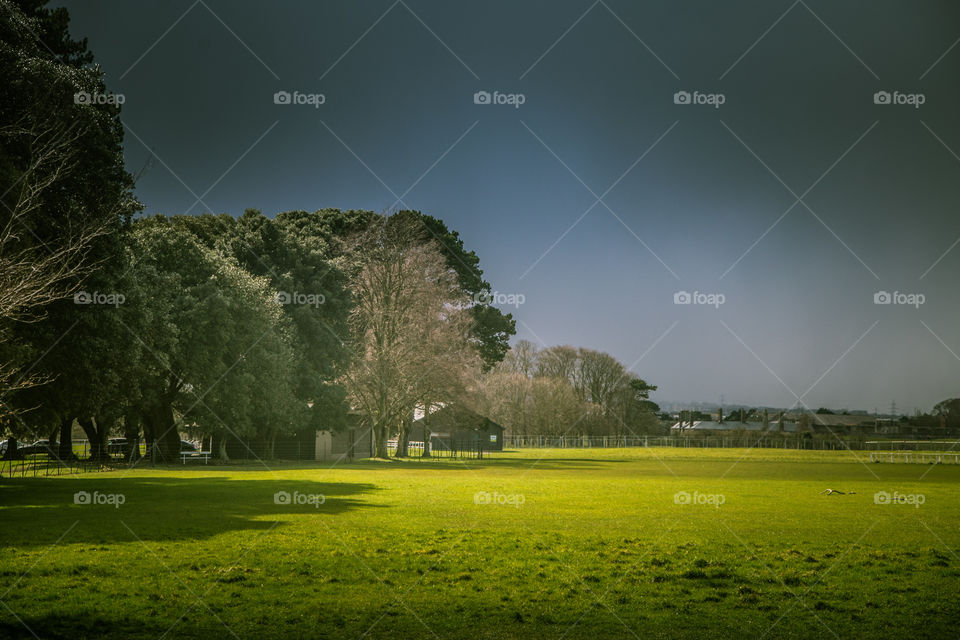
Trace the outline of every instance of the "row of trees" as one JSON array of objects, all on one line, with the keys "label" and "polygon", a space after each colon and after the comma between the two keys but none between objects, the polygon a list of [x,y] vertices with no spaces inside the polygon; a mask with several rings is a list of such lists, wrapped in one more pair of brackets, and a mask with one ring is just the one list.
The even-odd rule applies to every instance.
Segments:
[{"label": "row of trees", "polygon": [[480,387],[481,410],[516,435],[626,435],[660,432],[660,422],[656,414],[660,409],[649,398],[649,393],[657,388],[629,371],[611,355],[590,349],[567,346],[554,346],[540,350],[527,340],[517,342],[499,365],[483,377]]},{"label": "row of trees", "polygon": [[343,427],[351,406],[375,428],[378,455],[386,455],[386,441],[419,403],[454,402],[481,370],[501,358],[514,325],[510,317],[473,303],[450,262],[470,256],[458,242],[444,245],[428,234],[427,223],[453,237],[440,222],[415,212],[400,212],[388,217],[365,212],[331,210],[281,213],[272,220],[251,209],[242,216],[154,216],[137,220],[120,232],[123,257],[83,279],[84,292],[46,304],[44,316],[30,323],[11,323],[7,345],[22,348],[39,383],[7,393],[4,402],[12,411],[11,431],[58,432],[62,454],[68,456],[72,421],[77,420],[91,442],[94,456],[104,455],[107,436],[118,432],[134,442],[142,435],[159,458],[172,459],[179,455],[181,430],[212,437],[224,458],[227,438],[271,444],[279,434]]},{"label": "row of trees", "polygon": [[450,402],[465,391],[469,381],[502,359],[514,330],[512,317],[476,300],[490,299],[478,259],[441,220],[409,210],[385,216],[366,211],[291,211],[269,219],[253,209],[238,218],[225,215],[136,217],[142,208],[132,194],[134,179],[124,168],[119,101],[75,99],[77,95],[105,96],[105,81],[84,42],[70,39],[65,9],[45,10],[43,0],[0,1],[0,170],[0,418],[5,431],[19,437],[48,435],[63,456],[72,455],[71,428],[77,422],[88,436],[94,458],[106,455],[107,437],[119,434],[134,442],[143,437],[157,457],[166,460],[179,456],[181,431],[212,437],[223,456],[227,438],[271,444],[279,434],[343,426],[351,407],[377,430],[378,454],[386,455],[385,442],[419,403]]}]

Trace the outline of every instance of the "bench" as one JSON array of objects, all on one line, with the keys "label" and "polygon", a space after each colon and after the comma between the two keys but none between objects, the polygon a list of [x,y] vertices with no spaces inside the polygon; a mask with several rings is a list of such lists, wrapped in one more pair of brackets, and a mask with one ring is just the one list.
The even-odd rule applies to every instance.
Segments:
[{"label": "bench", "polygon": [[208,461],[211,453],[210,451],[181,451],[180,455],[182,463],[185,465],[188,460],[203,460],[206,465]]}]

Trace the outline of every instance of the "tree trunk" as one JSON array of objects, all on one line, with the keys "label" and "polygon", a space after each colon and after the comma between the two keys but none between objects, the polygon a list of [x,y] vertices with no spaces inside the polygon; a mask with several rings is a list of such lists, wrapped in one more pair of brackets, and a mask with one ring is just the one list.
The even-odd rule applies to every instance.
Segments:
[{"label": "tree trunk", "polygon": [[149,458],[152,462],[156,462],[155,455],[153,432],[149,421],[145,420],[142,426],[146,452],[145,457]]},{"label": "tree trunk", "polygon": [[10,435],[7,440],[7,447],[4,453],[3,460],[7,461],[19,459],[17,439]]},{"label": "tree trunk", "polygon": [[75,458],[73,451],[72,434],[73,418],[66,418],[61,421],[59,431],[59,444],[57,452],[57,457],[62,460],[71,460]]},{"label": "tree trunk", "polygon": [[109,459],[109,455],[106,449],[106,439],[107,431],[106,424],[102,425],[93,418],[89,417],[78,420],[79,424],[87,436],[90,446],[90,453],[89,460],[94,461],[105,461]]},{"label": "tree trunk", "polygon": [[266,459],[271,460],[275,459],[275,443],[277,435],[277,430],[275,427],[270,429],[267,438],[265,457]]},{"label": "tree trunk", "polygon": [[424,406],[423,429],[423,447],[421,457],[427,458],[431,456],[431,431],[428,424],[429,419],[430,405],[426,402]]},{"label": "tree trunk", "polygon": [[225,462],[229,462],[229,457],[227,453],[226,442],[226,437],[220,437],[218,443],[218,450],[217,457],[221,460]]},{"label": "tree trunk", "polygon": [[388,459],[387,442],[387,431],[386,426],[382,424],[379,424],[374,427],[375,443],[375,457],[383,459]]},{"label": "tree trunk", "polygon": [[124,436],[127,442],[125,454],[125,459],[129,462],[134,463],[140,460],[141,456],[140,451],[140,422],[139,417],[134,411],[129,411],[124,418]]},{"label": "tree trunk", "polygon": [[397,447],[395,454],[395,458],[403,458],[408,457],[408,450],[410,426],[410,422],[409,418],[404,418],[401,422],[398,430]]},{"label": "tree trunk", "polygon": [[168,404],[159,404],[148,411],[145,417],[145,423],[151,433],[150,438],[155,462],[175,462],[179,460],[181,444],[174,420],[172,407]]}]

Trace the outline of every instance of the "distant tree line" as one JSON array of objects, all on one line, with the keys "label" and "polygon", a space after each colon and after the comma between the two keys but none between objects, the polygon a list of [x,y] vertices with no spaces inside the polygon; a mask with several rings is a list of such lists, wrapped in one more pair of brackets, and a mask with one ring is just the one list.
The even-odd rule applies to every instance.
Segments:
[{"label": "distant tree line", "polygon": [[649,399],[649,393],[657,388],[629,371],[611,355],[595,350],[564,345],[539,349],[529,341],[521,340],[514,345],[500,364],[484,375],[479,384],[481,411],[507,428],[509,433],[520,435],[622,435],[660,433],[662,428],[657,414],[659,407]]}]

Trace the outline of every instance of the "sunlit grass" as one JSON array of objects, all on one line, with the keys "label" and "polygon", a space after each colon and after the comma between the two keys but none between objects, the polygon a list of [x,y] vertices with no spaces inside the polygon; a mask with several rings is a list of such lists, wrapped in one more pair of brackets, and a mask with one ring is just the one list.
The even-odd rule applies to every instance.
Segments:
[{"label": "sunlit grass", "polygon": [[[860,463],[863,453],[712,449],[529,450],[505,452],[485,461],[360,462],[328,468],[307,464],[169,467],[46,479],[2,480],[0,494],[3,600],[40,637],[171,637],[362,637],[558,638],[679,637],[941,637],[953,635],[960,611],[956,598],[960,561],[952,549],[960,548],[960,467]],[[121,506],[73,504],[75,491],[125,496]],[[923,494],[923,505],[875,504],[874,493]],[[276,492],[324,495],[323,504],[274,504]],[[0,634],[29,635],[8,609],[2,609]],[[854,494],[821,495],[827,487]]]}]

